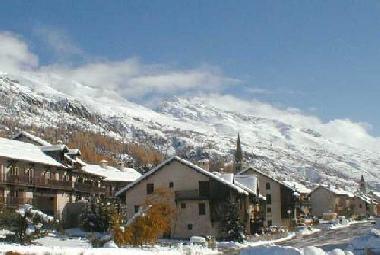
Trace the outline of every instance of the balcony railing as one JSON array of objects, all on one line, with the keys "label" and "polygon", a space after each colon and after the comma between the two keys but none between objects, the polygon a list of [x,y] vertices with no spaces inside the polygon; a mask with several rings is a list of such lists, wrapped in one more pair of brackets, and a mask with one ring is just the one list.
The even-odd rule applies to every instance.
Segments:
[{"label": "balcony railing", "polygon": [[105,187],[101,187],[94,185],[96,184],[84,183],[75,183],[74,188],[76,191],[88,193],[104,193],[106,192],[106,188]]},{"label": "balcony railing", "polygon": [[[28,176],[20,175],[10,175],[6,176],[0,176],[0,184],[9,184],[27,186],[41,188],[71,190],[75,189],[76,191],[88,193],[106,193],[106,188],[102,186],[97,186],[96,184],[84,183],[74,183],[73,181],[59,180],[50,179],[43,177],[36,177],[32,178]],[[1,203],[1,197],[0,200]]]},{"label": "balcony railing", "polygon": [[0,197],[0,204],[9,206],[16,207],[20,205],[27,204],[32,204],[32,198],[18,197],[13,197],[7,196],[9,197]]},{"label": "balcony railing", "polygon": [[22,176],[14,175],[10,175],[6,180],[7,183],[16,184],[25,185],[32,184],[32,179],[28,176]]},{"label": "balcony railing", "polygon": [[175,200],[207,200],[208,198],[208,196],[202,195],[199,194],[199,190],[195,189],[196,190],[188,190],[176,191],[175,194]]}]

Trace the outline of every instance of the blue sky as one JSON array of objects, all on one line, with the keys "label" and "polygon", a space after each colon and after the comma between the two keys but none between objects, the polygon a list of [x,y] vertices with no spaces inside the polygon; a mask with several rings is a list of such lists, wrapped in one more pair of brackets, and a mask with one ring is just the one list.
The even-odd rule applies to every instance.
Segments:
[{"label": "blue sky", "polygon": [[[93,60],[114,61],[136,58],[145,65],[165,65],[177,70],[197,69],[205,67],[239,82],[231,82],[231,86],[224,86],[222,91],[246,99],[256,98],[281,107],[296,107],[305,112],[317,115],[324,120],[348,118],[357,122],[365,122],[373,125],[370,133],[380,136],[380,119],[378,114],[380,91],[380,1],[166,1],[3,1],[0,10],[0,31],[10,31],[20,37],[38,57],[40,65],[62,64],[76,66]],[[63,43],[61,47],[53,47],[51,42]],[[47,34],[52,35],[50,40],[46,40]]]}]

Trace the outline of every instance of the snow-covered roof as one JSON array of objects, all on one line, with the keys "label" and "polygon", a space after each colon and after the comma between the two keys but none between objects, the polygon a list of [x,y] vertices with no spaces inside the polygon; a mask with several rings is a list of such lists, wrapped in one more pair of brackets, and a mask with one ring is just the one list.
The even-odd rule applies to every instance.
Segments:
[{"label": "snow-covered roof", "polygon": [[62,151],[69,152],[69,150],[66,145],[62,144],[57,144],[57,145],[41,146],[41,150],[46,152],[49,151]]},{"label": "snow-covered roof", "polygon": [[116,196],[118,196],[136,185],[154,173],[162,168],[166,165],[170,164],[171,162],[176,161],[191,168],[192,169],[217,181],[235,190],[240,193],[247,195],[250,193],[240,187],[239,186],[227,181],[221,177],[214,174],[205,170],[200,167],[195,165],[192,163],[177,156],[174,156],[166,160],[154,168],[143,175],[134,182],[121,189],[121,190],[116,193]]},{"label": "snow-covered roof", "polygon": [[69,149],[67,153],[67,154],[72,155],[80,156],[81,154],[80,150],[78,149]]},{"label": "snow-covered roof", "polygon": [[[380,192],[373,192],[373,193],[375,197],[380,199]],[[379,200],[379,202],[380,202],[380,201]]]},{"label": "snow-covered roof", "polygon": [[252,167],[250,167],[248,168],[243,170],[238,174],[240,175],[245,173],[249,170],[251,170],[257,172],[257,173],[262,175],[290,189],[295,192],[295,195],[303,194],[307,194],[313,191],[302,184],[301,184],[295,181],[282,181],[259,170]]},{"label": "snow-covered roof", "polygon": [[283,181],[284,184],[288,187],[297,192],[301,194],[307,194],[311,192],[311,189],[308,188],[302,184],[295,181]]},{"label": "snow-covered roof", "polygon": [[104,178],[104,181],[117,182],[132,182],[139,178],[142,175],[134,169],[132,168],[123,168],[123,170],[120,170],[111,166],[107,166],[103,167],[99,165],[95,165],[87,164],[81,168],[81,169],[87,173],[96,175]]},{"label": "snow-covered roof", "polygon": [[369,204],[377,204],[377,203],[376,199],[373,198],[365,194],[360,194],[356,193],[355,196],[356,197],[360,199],[366,203]]},{"label": "snow-covered roof", "polygon": [[0,138],[0,157],[3,157],[12,159],[25,161],[43,164],[53,166],[63,167],[63,165],[51,157],[46,155],[41,149],[40,147],[30,143],[27,143],[16,140],[12,140],[4,138]]},{"label": "snow-covered roof", "polygon": [[45,140],[42,139],[29,133],[25,131],[22,131],[12,137],[13,140],[21,136],[24,136],[28,138],[41,146],[49,146],[53,145],[51,144]]},{"label": "snow-covered roof", "polygon": [[337,195],[347,196],[351,198],[355,197],[354,196],[354,194],[350,192],[340,188],[336,188],[331,186],[325,185],[321,185],[319,186],[315,189],[311,192],[313,192],[318,189],[321,188],[323,188]]}]

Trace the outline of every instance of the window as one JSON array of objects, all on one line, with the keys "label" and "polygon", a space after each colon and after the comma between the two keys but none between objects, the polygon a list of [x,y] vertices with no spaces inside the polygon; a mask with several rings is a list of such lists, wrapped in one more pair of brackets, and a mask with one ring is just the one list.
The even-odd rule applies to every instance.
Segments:
[{"label": "window", "polygon": [[267,223],[268,227],[271,226],[272,226],[272,220],[268,220]]},{"label": "window", "polygon": [[267,213],[271,213],[271,207],[268,207],[267,209]]},{"label": "window", "polygon": [[184,209],[186,208],[186,203],[181,203],[181,208]]},{"label": "window", "polygon": [[270,183],[267,182],[266,185],[266,190],[270,190],[271,186]]},{"label": "window", "polygon": [[192,224],[188,224],[187,227],[188,230],[192,230],[193,229],[193,225]]},{"label": "window", "polygon": [[147,194],[152,194],[154,191],[154,184],[150,184],[152,183],[148,184],[147,185]]},{"label": "window", "polygon": [[199,196],[204,197],[208,197],[209,195],[209,182],[207,181],[199,181]]},{"label": "window", "polygon": [[138,213],[139,209],[139,206],[137,205],[135,205],[134,208],[135,213]]},{"label": "window", "polygon": [[169,188],[173,188],[174,187],[174,183],[172,182],[169,183]]},{"label": "window", "polygon": [[199,215],[205,215],[206,213],[205,203],[199,203],[198,205],[199,211]]},{"label": "window", "polygon": [[268,194],[266,196],[266,202],[267,204],[271,204],[271,196],[272,195]]},{"label": "window", "polygon": [[362,204],[359,204],[359,208],[362,208]]}]

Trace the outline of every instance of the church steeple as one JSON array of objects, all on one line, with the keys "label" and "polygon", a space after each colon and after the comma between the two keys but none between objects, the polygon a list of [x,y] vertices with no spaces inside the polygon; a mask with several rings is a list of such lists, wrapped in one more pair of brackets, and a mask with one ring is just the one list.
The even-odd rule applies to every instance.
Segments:
[{"label": "church steeple", "polygon": [[241,171],[242,169],[243,157],[242,148],[241,150],[240,134],[238,133],[237,141],[236,146],[236,150],[234,156],[234,173],[237,173]]},{"label": "church steeple", "polygon": [[365,176],[361,175],[361,179],[359,183],[359,190],[364,193],[366,193],[366,183],[364,179],[364,177]]}]

